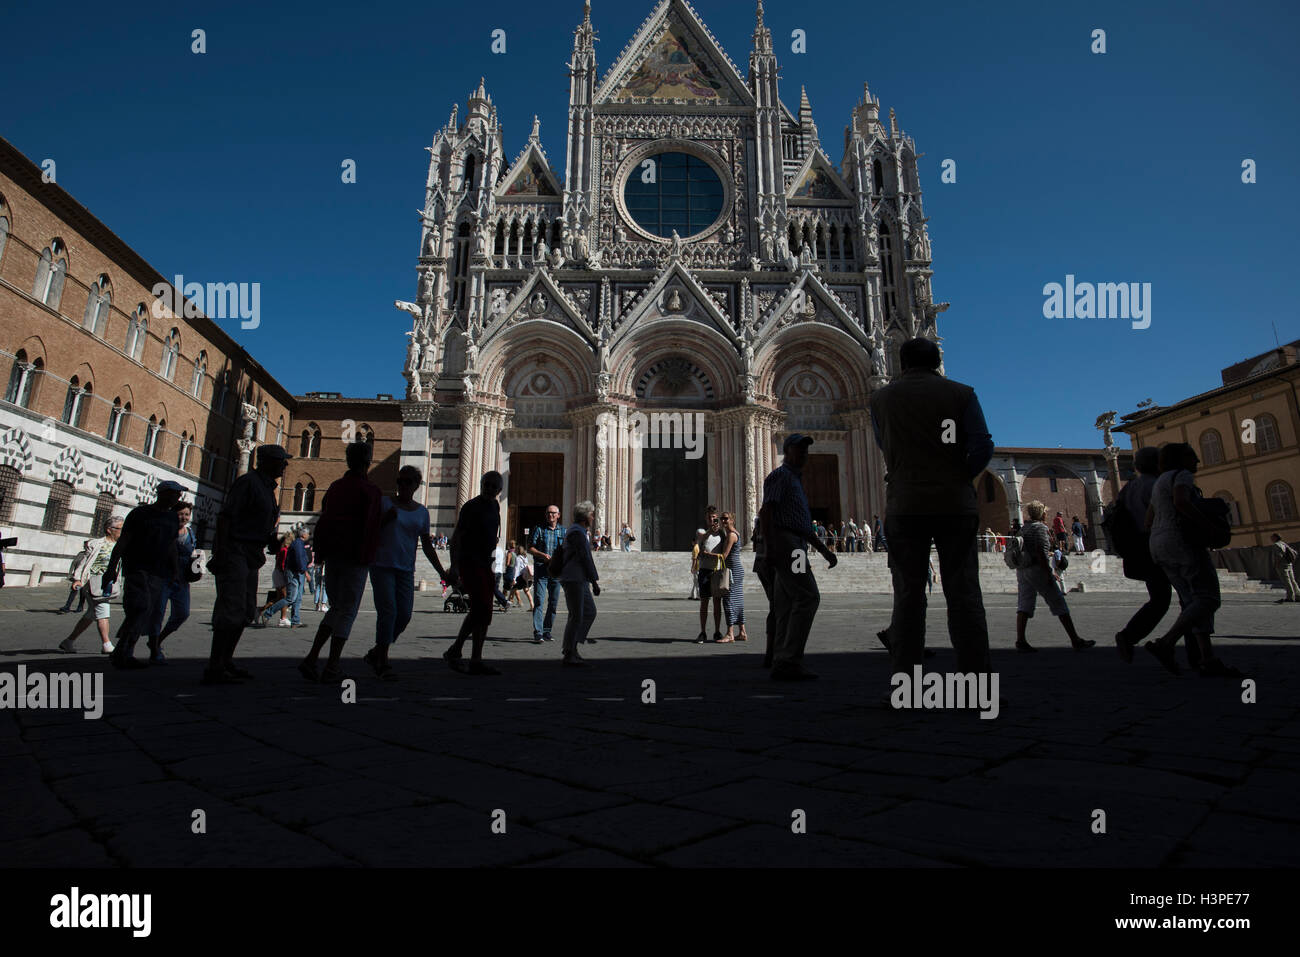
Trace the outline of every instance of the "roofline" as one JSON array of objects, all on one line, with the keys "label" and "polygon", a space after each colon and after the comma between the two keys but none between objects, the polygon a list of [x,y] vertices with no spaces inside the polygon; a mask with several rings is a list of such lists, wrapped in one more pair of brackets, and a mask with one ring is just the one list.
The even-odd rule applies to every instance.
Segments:
[{"label": "roofline", "polygon": [[[1104,457],[1106,453],[1105,449],[1057,448],[1013,447],[995,447],[994,454],[1029,454],[1049,456],[1081,456]],[[1119,449],[1121,454],[1127,453],[1131,450]]]},{"label": "roofline", "polygon": [[1168,407],[1162,406],[1127,414],[1122,425],[1112,426],[1112,430],[1130,434],[1133,427],[1210,400],[1237,391],[1255,387],[1270,379],[1300,373],[1300,364],[1292,364],[1262,372],[1226,386],[1221,386],[1180,401]]},{"label": "roofline", "polygon": [[[4,137],[0,136],[0,171],[10,177],[20,187],[77,230],[145,288],[149,290],[161,282],[174,289],[173,284],[97,217],[56,182],[43,182],[41,169]],[[237,358],[250,369],[263,373],[271,386],[279,392],[280,400],[292,400],[293,394],[215,322],[201,312],[194,317],[180,316],[176,318],[189,323],[229,357]],[[189,302],[181,296],[182,290],[175,290],[179,302]]]}]

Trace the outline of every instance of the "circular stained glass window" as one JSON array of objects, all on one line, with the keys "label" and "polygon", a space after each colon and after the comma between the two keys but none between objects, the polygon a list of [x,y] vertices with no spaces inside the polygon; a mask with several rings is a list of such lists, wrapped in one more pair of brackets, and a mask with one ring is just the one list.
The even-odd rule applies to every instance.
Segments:
[{"label": "circular stained glass window", "polygon": [[642,229],[655,236],[670,238],[675,231],[682,239],[704,232],[716,223],[724,208],[725,190],[719,175],[709,163],[693,155],[680,152],[665,152],[646,158],[631,170],[624,188],[624,199],[629,214]]}]

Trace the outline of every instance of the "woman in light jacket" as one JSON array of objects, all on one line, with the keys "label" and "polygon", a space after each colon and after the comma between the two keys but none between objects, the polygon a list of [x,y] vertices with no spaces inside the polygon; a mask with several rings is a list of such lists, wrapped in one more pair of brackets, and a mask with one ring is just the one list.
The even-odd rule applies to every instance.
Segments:
[{"label": "woman in light jacket", "polygon": [[589,500],[577,504],[574,509],[574,524],[565,535],[563,565],[560,580],[565,596],[568,618],[563,641],[563,665],[573,667],[585,667],[586,663],[577,650],[577,645],[585,642],[596,616],[596,608],[593,595],[599,596],[598,574],[591,552],[589,533],[595,506]]}]

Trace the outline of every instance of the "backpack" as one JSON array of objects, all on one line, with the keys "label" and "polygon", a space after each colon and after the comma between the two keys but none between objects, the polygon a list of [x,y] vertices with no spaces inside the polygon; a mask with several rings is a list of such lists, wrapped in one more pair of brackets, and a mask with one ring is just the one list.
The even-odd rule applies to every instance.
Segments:
[{"label": "backpack", "polygon": [[1229,505],[1223,500],[1216,497],[1194,499],[1195,505],[1210,526],[1208,530],[1186,521],[1180,515],[1179,522],[1185,539],[1191,546],[1215,549],[1226,547],[1230,543],[1232,535]]},{"label": "backpack", "polygon": [[1069,564],[1069,559],[1063,551],[1060,558],[1056,563],[1057,571],[1063,571],[1067,569]]},{"label": "backpack", "polygon": [[1122,558],[1132,558],[1145,551],[1145,532],[1136,525],[1124,501],[1124,496],[1122,491],[1120,496],[1110,505],[1105,510],[1102,522],[1102,527],[1115,553]]},{"label": "backpack", "polygon": [[1005,538],[1006,546],[1003,554],[1004,562],[1009,569],[1015,570],[1025,567],[1024,560],[1023,537],[1008,534]]}]

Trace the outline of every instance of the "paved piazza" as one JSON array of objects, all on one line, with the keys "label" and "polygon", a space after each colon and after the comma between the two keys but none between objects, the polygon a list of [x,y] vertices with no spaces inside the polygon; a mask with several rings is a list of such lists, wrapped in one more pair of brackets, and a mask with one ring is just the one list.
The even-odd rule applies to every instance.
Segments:
[{"label": "paved piazza", "polygon": [[[311,628],[248,631],[241,648],[257,679],[239,687],[201,687],[213,592],[197,586],[194,617],[167,645],[168,665],[128,674],[109,669],[90,633],[80,639],[85,656],[52,653],[75,619],[54,614],[64,590],[7,588],[0,592],[0,669],[105,671],[103,717],[85,721],[80,711],[5,710],[0,716],[0,866],[643,865],[947,866],[974,865],[1190,867],[1294,865],[1300,845],[1296,796],[1300,791],[1300,611],[1264,596],[1227,596],[1218,620],[1223,659],[1258,679],[1258,703],[1244,704],[1239,682],[1168,676],[1145,653],[1125,667],[1110,638],[1132,609],[1131,596],[1095,594],[1069,597],[1080,631],[1099,647],[1077,654],[1042,609],[1029,628],[1037,656],[1013,652],[1014,595],[986,598],[1004,706],[994,721],[971,712],[895,711],[883,707],[889,665],[873,634],[888,622],[889,596],[826,596],[811,640],[808,664],[822,680],[794,685],[772,682],[760,666],[760,643],[696,646],[696,603],[665,597],[601,596],[588,672],[561,668],[558,644],[533,646],[529,617],[516,609],[494,619],[487,655],[505,674],[476,678],[449,671],[439,657],[460,622],[433,593],[417,595],[416,618],[393,652],[401,680],[381,683],[360,661],[375,622],[368,596],[344,664],[357,683],[357,703],[342,703],[340,689],[304,683],[294,669],[321,615],[304,611]],[[931,608],[932,669],[951,667],[938,592]],[[760,623],[767,607],[754,587],[747,594],[750,620]],[[655,680],[656,703],[642,703],[644,679]],[[191,830],[196,809],[206,816],[206,834]],[[1097,810],[1105,811],[1105,834],[1093,833]]]}]

